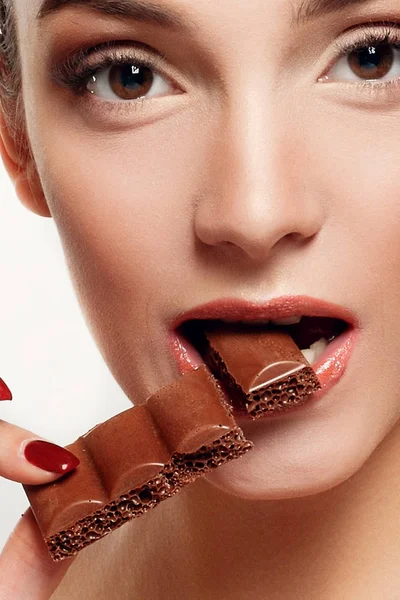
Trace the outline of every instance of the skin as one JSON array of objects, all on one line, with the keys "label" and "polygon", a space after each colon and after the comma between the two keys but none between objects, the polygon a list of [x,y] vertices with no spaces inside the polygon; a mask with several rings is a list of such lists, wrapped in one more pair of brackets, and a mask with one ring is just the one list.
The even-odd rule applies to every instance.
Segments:
[{"label": "skin", "polygon": [[[52,598],[225,598],[312,599],[397,598],[400,550],[396,533],[400,518],[397,459],[400,450],[398,372],[400,282],[400,204],[398,155],[400,151],[400,90],[394,86],[380,92],[356,86],[358,80],[318,82],[332,64],[334,41],[347,29],[371,21],[400,21],[398,1],[373,2],[293,28],[290,24],[292,1],[268,0],[237,1],[160,0],[160,5],[180,7],[196,25],[194,33],[168,32],[154,26],[97,16],[80,8],[63,11],[38,27],[34,20],[39,0],[16,0],[28,134],[36,164],[21,164],[4,122],[1,131],[2,158],[23,204],[35,213],[55,219],[76,292],[95,341],[118,383],[136,405],[179,376],[167,346],[168,326],[179,313],[214,299],[233,297],[258,302],[285,295],[307,295],[349,308],[361,324],[359,339],[344,378],[317,404],[304,407],[298,414],[242,426],[256,449],[188,488],[147,515],[80,553]],[[87,95],[84,102],[48,79],[49,61],[84,43],[94,44],[113,39],[140,41],[167,54],[167,74],[176,81],[166,96],[146,101],[138,111],[127,103],[118,114],[104,99]],[[35,598],[48,598],[65,573],[65,567],[50,566]],[[1,559],[6,566],[24,554],[11,539]],[[34,522],[23,527],[23,536],[34,535]],[[13,574],[5,585],[17,585]]]}]

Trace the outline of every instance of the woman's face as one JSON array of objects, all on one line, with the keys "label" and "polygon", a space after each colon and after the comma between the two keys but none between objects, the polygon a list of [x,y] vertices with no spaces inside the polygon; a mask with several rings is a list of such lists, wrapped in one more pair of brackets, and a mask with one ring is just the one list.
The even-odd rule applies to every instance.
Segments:
[{"label": "woman's face", "polygon": [[[73,281],[91,330],[111,371],[128,397],[137,404],[180,375],[169,345],[170,331],[178,315],[210,302],[232,298],[262,304],[279,297],[308,296],[351,311],[361,328],[344,374],[321,399],[291,414],[241,424],[256,449],[208,476],[211,482],[240,497],[273,499],[303,496],[329,489],[354,474],[395,425],[400,414],[398,381],[400,281],[400,50],[400,10],[398,0],[375,1],[227,0],[159,0],[136,5],[137,19],[105,13],[113,1],[97,2],[105,11],[91,9],[83,2],[58,1],[59,10],[38,20],[40,0],[16,0],[28,133],[45,195],[60,234]],[[105,56],[114,56],[111,72],[104,66],[86,78],[81,92],[62,83],[66,70],[54,69],[85,46],[91,53],[77,62],[78,73]],[[180,17],[178,24],[160,14],[157,7]],[[115,55],[125,57],[125,67],[115,66]],[[344,49],[357,41],[362,53]]]}]

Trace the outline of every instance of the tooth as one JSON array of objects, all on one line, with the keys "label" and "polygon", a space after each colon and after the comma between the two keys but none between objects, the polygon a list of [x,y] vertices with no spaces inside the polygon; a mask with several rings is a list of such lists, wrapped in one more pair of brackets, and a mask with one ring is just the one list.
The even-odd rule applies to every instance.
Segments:
[{"label": "tooth", "polygon": [[281,326],[296,324],[300,322],[302,317],[300,316],[298,317],[290,317],[278,320],[272,320],[273,323],[277,325],[283,325]]},{"label": "tooth", "polygon": [[315,362],[316,358],[315,359],[316,352],[310,348],[308,349],[301,350],[301,351],[303,355],[309,363],[311,365]]},{"label": "tooth", "polygon": [[306,359],[311,365],[315,364],[322,354],[329,343],[325,338],[321,338],[313,343],[309,348],[300,350]]},{"label": "tooth", "polygon": [[321,338],[314,343],[309,347],[314,350],[318,353],[322,353],[329,344],[329,343],[325,338]]}]

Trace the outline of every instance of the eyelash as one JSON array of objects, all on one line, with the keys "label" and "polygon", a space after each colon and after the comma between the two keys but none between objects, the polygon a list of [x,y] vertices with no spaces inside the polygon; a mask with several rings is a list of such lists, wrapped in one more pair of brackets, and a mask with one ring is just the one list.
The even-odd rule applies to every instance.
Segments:
[{"label": "eyelash", "polygon": [[[395,49],[400,51],[400,23],[388,23],[383,22],[370,25],[372,26],[382,26],[386,28],[374,31],[369,28],[359,28],[356,32],[357,37],[352,41],[338,40],[335,44],[334,52],[335,56],[329,67],[325,72],[325,74],[336,64],[337,60],[345,56],[363,49],[369,46],[375,46],[388,45]],[[342,84],[347,84],[362,91],[368,89],[371,91],[378,93],[400,85],[400,78],[382,81],[376,80],[372,81],[346,82],[342,82]]]},{"label": "eyelash", "polygon": [[[110,66],[123,65],[134,63],[138,66],[150,68],[157,74],[166,77],[164,71],[164,65],[168,64],[166,55],[156,52],[147,45],[136,42],[132,52],[132,41],[120,42],[110,41],[93,48],[84,48],[74,55],[55,66],[52,77],[55,81],[68,87],[77,95],[82,95],[86,93],[89,80],[97,72],[104,70]],[[335,43],[334,58],[330,65],[329,70],[333,67],[337,60],[347,55],[360,50],[369,46],[388,45],[400,51],[400,23],[383,23],[370,24],[372,26],[386,26],[383,30],[379,31],[363,28],[357,30],[357,38],[351,42],[339,40]],[[350,85],[359,89],[372,89],[378,93],[400,84],[400,77],[396,80],[351,82]],[[95,49],[99,52],[97,59],[92,63],[85,62],[93,54]],[[121,44],[129,45],[129,52],[125,53],[120,49],[115,50],[116,45],[121,48]],[[138,99],[131,102],[137,103]]]},{"label": "eyelash", "polygon": [[[167,57],[164,54],[152,51],[147,45],[136,42],[134,45],[135,50],[132,52],[132,42],[120,42],[110,41],[97,46],[96,50],[100,52],[95,61],[87,64],[87,58],[92,54],[94,49],[82,49],[76,54],[66,60],[66,61],[56,65],[52,77],[56,81],[70,88],[75,93],[79,95],[84,94],[90,79],[97,72],[104,70],[110,66],[123,65],[134,63],[138,66],[150,68],[157,74],[170,79],[165,75],[163,67],[167,61]],[[125,53],[122,49],[115,50],[115,46],[121,47],[121,44],[129,45],[129,51]]]}]

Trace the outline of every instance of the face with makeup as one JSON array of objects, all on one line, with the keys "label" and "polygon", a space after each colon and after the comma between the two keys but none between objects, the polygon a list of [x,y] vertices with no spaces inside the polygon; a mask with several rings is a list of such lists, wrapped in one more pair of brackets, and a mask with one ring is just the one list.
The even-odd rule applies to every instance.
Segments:
[{"label": "face with makeup", "polygon": [[395,426],[400,414],[400,397],[397,380],[400,327],[397,310],[400,305],[400,167],[400,10],[398,0],[306,3],[299,0],[251,0],[205,0],[159,0],[158,5],[131,6],[131,17],[105,10],[90,9],[85,2],[58,2],[58,10],[38,16],[40,0],[16,0],[27,132],[35,162],[30,191],[20,193],[26,206],[41,214],[51,214],[58,229],[76,291],[96,342],[118,383],[134,403],[140,403],[180,374],[168,344],[171,326],[179,314],[213,301],[234,298],[260,304],[286,296],[306,296],[348,309],[359,324],[357,339],[343,376],[318,400],[293,414],[241,424],[255,450],[208,476],[210,482],[239,497],[273,499],[304,496],[329,489],[355,474]]}]

